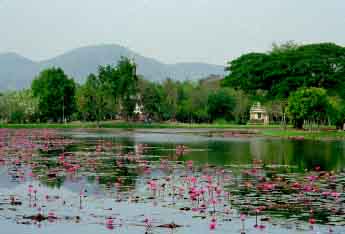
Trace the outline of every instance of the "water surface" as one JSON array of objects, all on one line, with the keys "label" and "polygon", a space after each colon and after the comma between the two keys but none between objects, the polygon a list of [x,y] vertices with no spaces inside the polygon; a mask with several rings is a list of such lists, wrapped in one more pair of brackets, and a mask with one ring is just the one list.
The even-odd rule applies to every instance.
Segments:
[{"label": "water surface", "polygon": [[[291,140],[253,136],[235,137],[219,134],[215,138],[204,132],[196,133],[175,133],[171,130],[150,132],[109,130],[0,130],[0,226],[8,233],[176,233],[240,233],[244,227],[245,233],[330,233],[345,233],[345,219],[343,206],[344,196],[345,141],[327,141]],[[165,226],[174,223],[182,226],[174,229]],[[47,219],[37,221],[38,213]],[[211,222],[216,223],[216,229],[210,230]],[[243,222],[240,218],[241,214],[247,216]]]}]

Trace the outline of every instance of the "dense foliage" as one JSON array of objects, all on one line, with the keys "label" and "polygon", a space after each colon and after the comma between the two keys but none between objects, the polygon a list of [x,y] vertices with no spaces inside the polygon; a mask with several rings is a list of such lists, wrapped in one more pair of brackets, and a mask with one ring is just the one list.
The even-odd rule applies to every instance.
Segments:
[{"label": "dense foliage", "polygon": [[31,89],[0,94],[0,119],[5,122],[22,123],[28,122],[65,121],[79,120],[86,121],[123,120],[152,122],[171,121],[190,123],[214,122],[221,123],[226,123],[248,124],[250,108],[254,102],[260,102],[265,106],[270,118],[270,122],[285,124],[289,122],[298,128],[302,128],[305,122],[311,123],[336,125],[340,129],[345,123],[345,48],[331,43],[326,43],[306,45],[298,45],[292,42],[280,45],[274,44],[272,50],[266,53],[251,53],[245,54],[230,62],[227,68],[228,75],[224,78],[213,76],[198,82],[184,81],[175,81],[169,78],[160,83],[148,81],[136,74],[136,64],[128,58],[123,58],[115,65],[100,66],[96,74],[90,74],[83,85],[76,85],[73,79],[66,76],[62,68],[50,68],[43,71],[33,80]]},{"label": "dense foliage", "polygon": [[110,95],[114,102],[120,104],[121,112],[123,116],[127,119],[133,117],[135,107],[137,100],[137,88],[138,78],[136,74],[136,65],[132,61],[127,58],[122,57],[116,66],[108,65],[99,67],[98,75],[101,85],[101,89],[108,95]]},{"label": "dense foliage", "polygon": [[[287,107],[289,103],[289,117],[296,127],[302,128],[304,121],[309,121],[332,124],[341,127],[344,122],[345,117],[344,108],[342,104],[345,97],[345,48],[332,43],[325,43],[305,45],[298,45],[292,42],[289,42],[282,45],[274,45],[272,51],[265,53],[251,53],[245,54],[234,60],[228,63],[227,70],[229,73],[223,81],[223,85],[242,90],[263,102],[269,107],[271,111],[270,115],[271,119],[283,119],[286,113]],[[319,110],[321,103],[312,103],[318,101],[322,101],[324,106]]]},{"label": "dense foliage", "polygon": [[292,120],[295,127],[298,128],[302,128],[304,121],[314,121],[321,122],[321,121],[325,122],[327,119],[328,110],[330,106],[329,100],[324,89],[320,88],[302,88],[290,95],[288,103],[288,112]]},{"label": "dense foliage", "polygon": [[64,121],[70,119],[72,115],[76,110],[75,99],[75,94],[76,86],[74,80],[67,77],[67,76],[61,68],[51,68],[42,71],[39,76],[34,79],[32,83],[32,87],[33,96],[37,98],[38,100],[39,116],[41,121]]},{"label": "dense foliage", "polygon": [[[181,122],[192,123],[212,122],[221,119],[225,119],[228,121],[235,122],[241,118],[240,115],[244,116],[248,115],[250,103],[246,101],[245,95],[228,88],[221,88],[218,81],[212,81],[212,84],[200,82],[196,83],[187,81],[183,82],[175,82],[170,79],[165,80],[162,84],[145,81],[141,81],[139,90],[141,105],[143,106],[144,112],[149,119],[157,121],[168,120],[173,120]],[[242,99],[235,98],[242,95]]]},{"label": "dense foliage", "polygon": [[77,95],[78,115],[79,119],[86,121],[96,121],[98,122],[102,120],[115,119],[117,115],[121,115],[125,118],[131,118],[137,101],[137,87],[138,79],[135,73],[136,66],[133,62],[126,58],[121,58],[121,59],[116,66],[110,65],[100,66],[98,70],[98,74],[90,74],[87,78],[86,82],[78,90]]},{"label": "dense foliage", "polygon": [[303,87],[317,87],[322,88],[345,97],[345,48],[331,43],[324,43],[320,44],[315,44],[299,46],[282,46],[282,48],[276,46],[270,53],[252,53],[246,54],[230,62],[227,68],[229,74],[224,81],[225,85],[241,89],[247,92],[252,93],[262,90],[267,92],[267,98],[287,98],[291,92]]},{"label": "dense foliage", "polygon": [[38,108],[38,104],[37,99],[34,98],[31,90],[24,90],[22,91],[17,91],[0,94],[0,119],[10,123],[21,123],[34,122],[37,118]]},{"label": "dense foliage", "polygon": [[227,120],[233,120],[233,116],[232,112],[233,112],[235,105],[235,97],[231,95],[229,91],[225,89],[224,89],[219,90],[219,91],[211,93],[208,98],[208,111],[209,117],[213,120],[221,118],[225,118]]},{"label": "dense foliage", "polygon": [[110,98],[106,93],[102,83],[99,78],[99,77],[91,73],[87,78],[86,83],[80,87],[77,92],[77,104],[79,115],[78,117],[82,120],[87,121],[95,121],[99,122],[105,118],[105,114],[108,113],[111,117],[112,115],[111,109],[116,105],[112,105],[114,99]]}]

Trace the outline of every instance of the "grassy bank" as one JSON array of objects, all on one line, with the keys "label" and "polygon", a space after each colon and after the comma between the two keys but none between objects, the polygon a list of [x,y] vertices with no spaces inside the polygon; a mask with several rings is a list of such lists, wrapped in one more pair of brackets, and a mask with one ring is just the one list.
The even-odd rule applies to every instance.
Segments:
[{"label": "grassy bank", "polygon": [[276,137],[291,138],[310,139],[314,140],[327,139],[345,139],[345,131],[330,130],[312,131],[308,131],[289,129],[285,130],[277,129],[263,129],[259,131],[261,132],[260,133],[265,136]]},{"label": "grassy bank", "polygon": [[[99,127],[106,129],[176,129],[216,129],[223,130],[240,129],[257,130],[258,133],[263,136],[275,137],[290,138],[300,138],[317,140],[320,139],[345,139],[345,131],[328,130],[316,131],[305,131],[292,129],[290,126],[287,130],[282,130],[279,125],[271,125],[267,126],[263,125],[247,125],[225,124],[197,124],[175,123],[142,123],[134,122],[136,123],[126,122],[110,122],[108,121],[100,123]],[[97,124],[93,122],[78,123],[74,122],[75,123],[59,124],[44,124],[46,123],[38,124],[0,124],[0,128],[25,129],[41,129],[45,128],[52,129],[62,129],[67,128],[71,129],[76,128],[83,128],[88,129],[97,128]]]},{"label": "grassy bank", "polygon": [[[263,125],[247,125],[225,124],[203,124],[171,123],[150,123],[128,122],[103,122],[98,126],[101,128],[109,128],[132,129],[148,129],[171,128],[169,129],[176,128],[186,128],[190,129],[197,128],[203,128],[207,129],[207,128],[230,129],[275,129],[279,128],[279,125],[271,125],[267,126]],[[82,123],[78,123],[56,124],[48,124],[44,123],[38,124],[0,124],[0,128],[12,128],[16,129],[25,128],[97,128],[97,124],[93,122],[88,122]]]}]

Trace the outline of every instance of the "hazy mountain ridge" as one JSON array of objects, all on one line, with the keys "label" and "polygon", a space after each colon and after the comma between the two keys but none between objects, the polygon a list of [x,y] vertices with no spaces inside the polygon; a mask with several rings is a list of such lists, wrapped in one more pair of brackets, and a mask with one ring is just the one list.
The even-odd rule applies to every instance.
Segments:
[{"label": "hazy mountain ridge", "polygon": [[224,67],[222,66],[203,63],[187,63],[165,64],[155,59],[142,56],[124,47],[116,45],[102,45],[98,46],[92,46],[75,49],[63,54],[50,59],[38,62],[33,61],[15,53],[10,53],[0,54],[0,90],[19,89],[29,87],[32,80],[42,69],[55,66],[63,68],[67,74],[75,79],[78,83],[83,83],[88,74],[96,72],[99,65],[112,64],[116,64],[119,59],[123,56],[133,58],[138,65],[138,73],[142,75],[148,80],[159,81],[169,77],[176,80],[198,80],[206,77],[212,74],[219,75],[224,75]]}]

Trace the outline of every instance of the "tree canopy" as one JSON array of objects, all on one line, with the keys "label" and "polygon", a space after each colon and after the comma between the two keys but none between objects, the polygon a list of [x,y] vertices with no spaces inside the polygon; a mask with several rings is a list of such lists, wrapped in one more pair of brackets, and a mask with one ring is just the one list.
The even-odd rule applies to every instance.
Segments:
[{"label": "tree canopy", "polygon": [[234,96],[232,96],[228,89],[220,89],[219,91],[211,93],[208,98],[208,112],[211,120],[213,121],[219,118],[223,118],[229,121],[234,119],[233,118],[233,113],[232,113],[235,107],[236,101]]},{"label": "tree canopy", "polygon": [[0,119],[7,122],[14,123],[19,123],[34,122],[37,117],[38,103],[36,98],[34,98],[31,90],[27,88],[27,90],[7,92],[3,94],[0,94]]},{"label": "tree canopy", "polygon": [[104,89],[103,85],[98,76],[94,75],[95,74],[90,74],[87,78],[86,83],[78,89],[77,94],[77,101],[78,109],[82,119],[89,121],[96,121],[98,122],[105,119],[106,114],[110,114],[111,110],[115,111],[115,106],[111,106],[110,108],[107,108],[113,99],[108,95],[106,93]]},{"label": "tree canopy", "polygon": [[124,57],[122,57],[119,61],[116,66],[111,65],[101,66],[99,67],[98,74],[101,83],[104,90],[114,98],[115,102],[120,103],[121,107],[121,111],[124,117],[128,118],[133,116],[133,112],[137,101],[137,90],[138,78],[136,74],[136,64],[129,59]]},{"label": "tree canopy", "polygon": [[44,70],[33,80],[32,85],[32,91],[34,97],[38,98],[38,107],[40,112],[39,114],[42,121],[51,120],[56,122],[57,120],[63,121],[71,117],[71,115],[75,112],[76,108],[75,101],[75,94],[76,86],[74,80],[67,77],[67,76],[61,68],[51,68]]},{"label": "tree canopy", "polygon": [[288,113],[293,123],[295,128],[302,128],[304,121],[308,120],[309,121],[314,121],[319,123],[322,121],[326,121],[330,106],[329,100],[325,90],[321,88],[302,88],[291,94],[288,100]]},{"label": "tree canopy", "polygon": [[303,87],[316,87],[323,88],[332,93],[336,93],[345,98],[345,48],[332,43],[321,43],[319,44],[314,44],[298,46],[285,46],[273,48],[272,52],[264,53],[250,53],[243,55],[229,63],[226,69],[229,73],[225,78],[223,85],[232,87],[243,90],[249,93],[254,93],[258,90],[263,90],[267,92],[267,99],[277,98],[278,99],[287,98],[291,92]]}]

